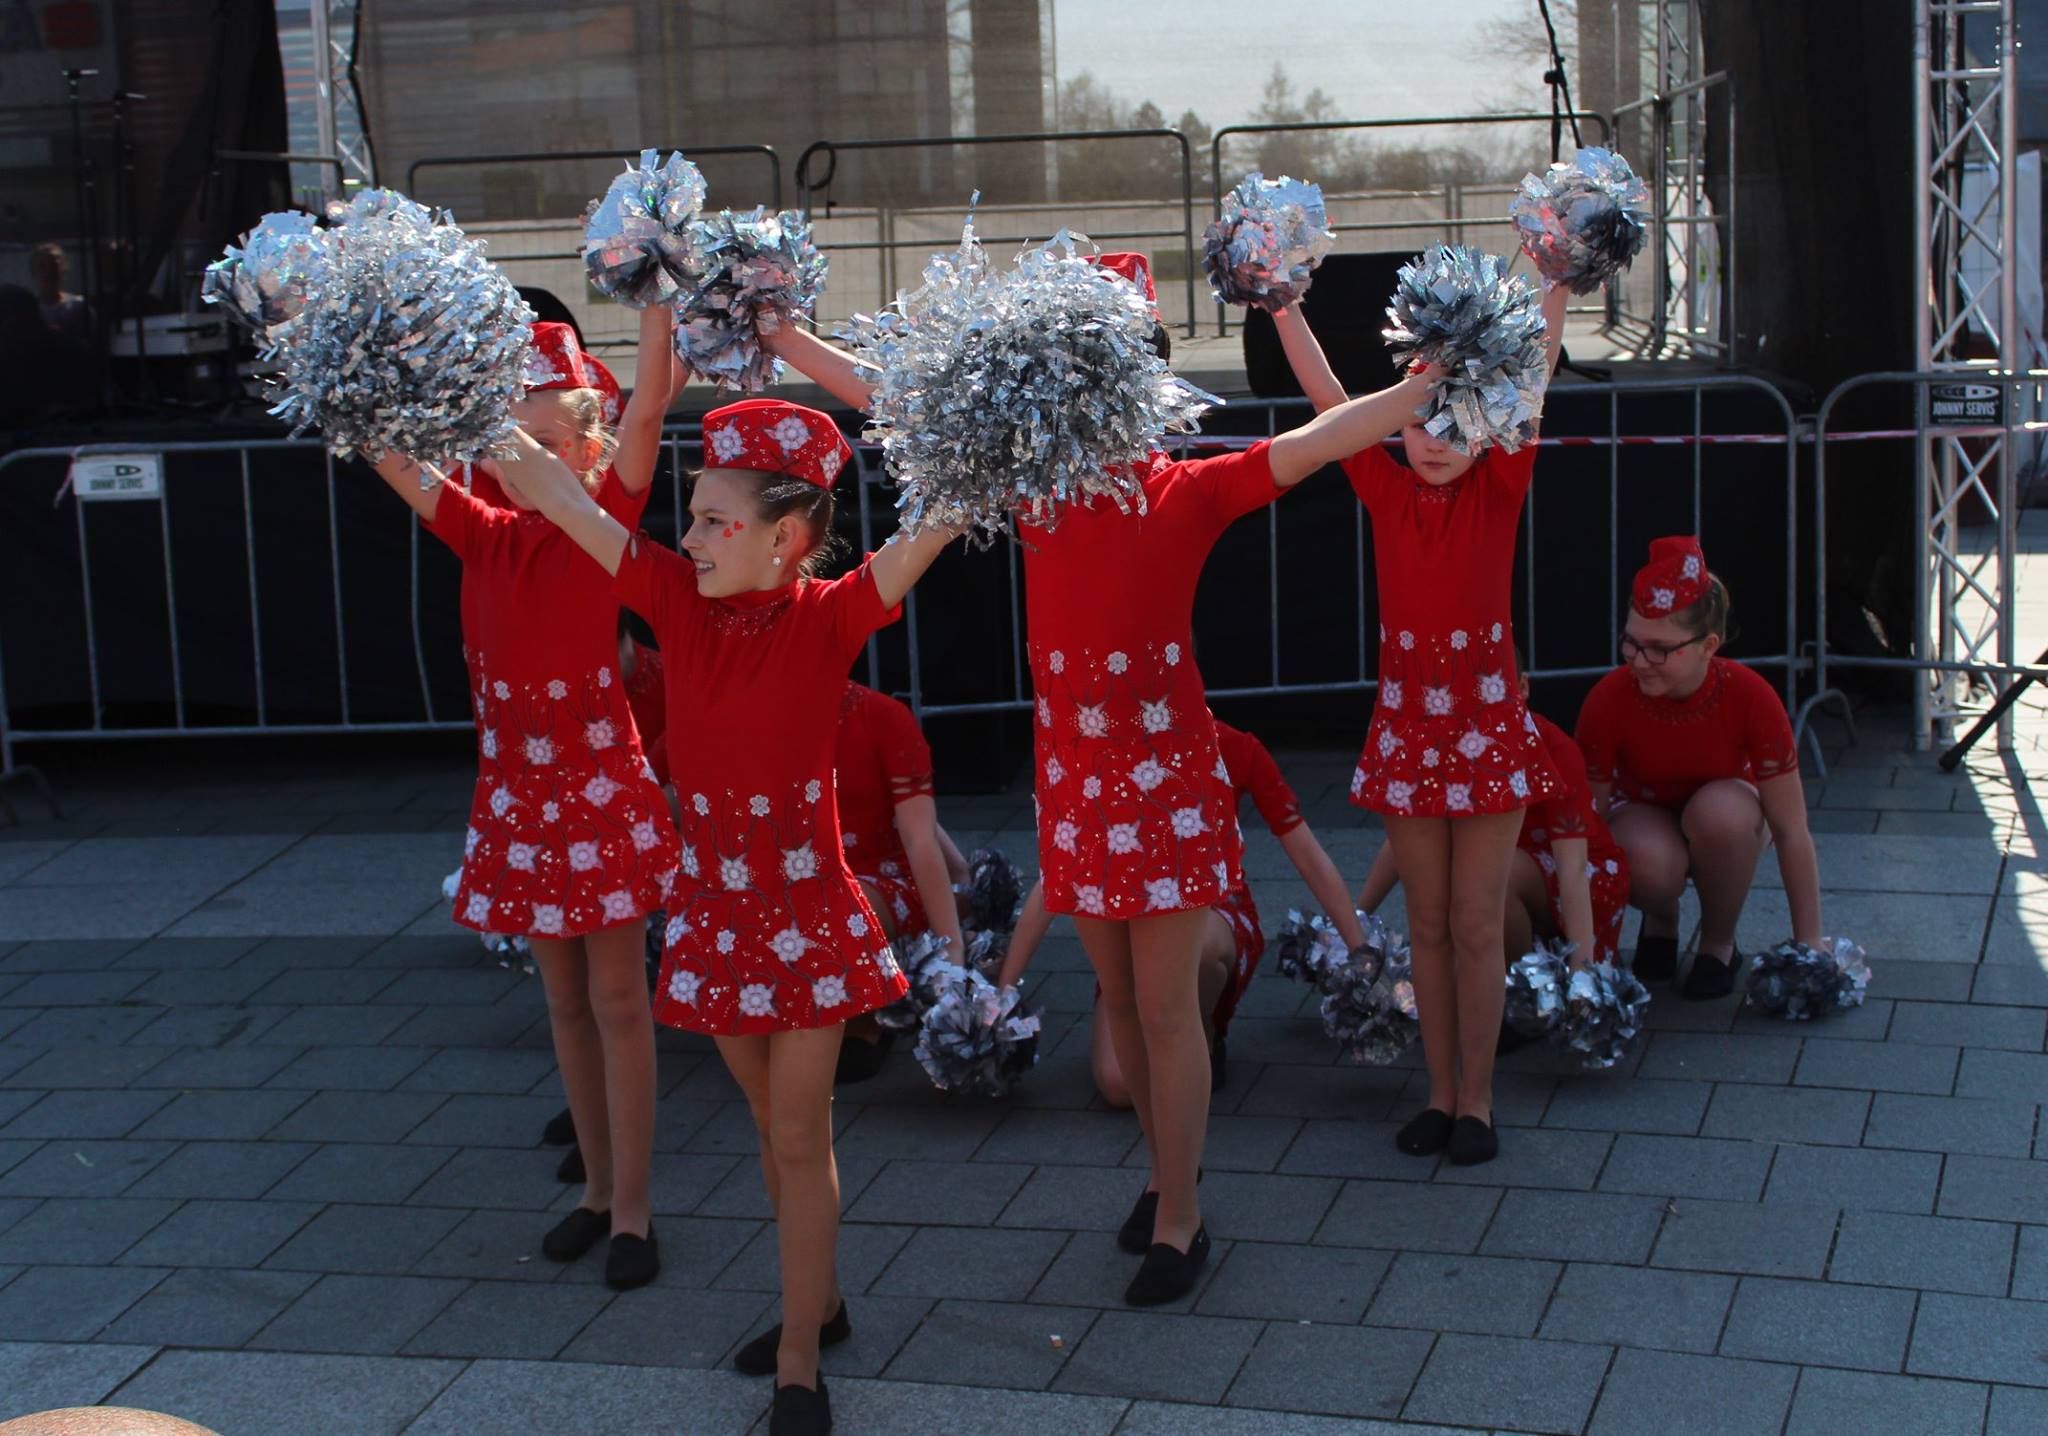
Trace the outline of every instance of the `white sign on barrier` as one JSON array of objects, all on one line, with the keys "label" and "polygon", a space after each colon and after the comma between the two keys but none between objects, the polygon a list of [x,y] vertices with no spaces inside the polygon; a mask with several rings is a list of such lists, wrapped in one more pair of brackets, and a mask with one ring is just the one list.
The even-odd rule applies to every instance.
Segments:
[{"label": "white sign on barrier", "polygon": [[71,487],[81,501],[122,500],[156,500],[161,498],[161,457],[153,453],[83,455],[72,462]]}]

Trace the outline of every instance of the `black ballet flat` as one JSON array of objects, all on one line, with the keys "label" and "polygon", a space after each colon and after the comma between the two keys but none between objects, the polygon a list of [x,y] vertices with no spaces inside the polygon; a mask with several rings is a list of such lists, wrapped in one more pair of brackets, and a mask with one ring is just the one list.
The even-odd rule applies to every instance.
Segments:
[{"label": "black ballet flat", "polygon": [[835,1068],[834,1085],[852,1085],[872,1079],[881,1071],[893,1040],[893,1034],[885,1032],[873,1042],[853,1036],[843,1039]]},{"label": "black ballet flat", "polygon": [[1697,954],[1680,990],[1680,999],[1688,1001],[1704,1001],[1725,997],[1733,992],[1737,975],[1744,960],[1740,951],[1732,950],[1726,961],[1703,954]]},{"label": "black ballet flat", "polygon": [[1645,982],[1670,981],[1676,974],[1678,954],[1678,939],[1674,936],[1653,936],[1645,934],[1639,936],[1631,964],[1632,970],[1638,979]]},{"label": "black ballet flat", "polygon": [[769,1423],[769,1436],[828,1436],[833,1427],[826,1385],[821,1374],[815,1390],[795,1385],[777,1386],[774,1396]]},{"label": "black ballet flat", "polygon": [[623,1291],[637,1289],[653,1281],[660,1269],[657,1238],[651,1223],[644,1237],[630,1233],[618,1233],[611,1236],[605,1271],[605,1283],[616,1290]]},{"label": "black ballet flat", "polygon": [[566,1146],[574,1144],[577,1140],[571,1110],[565,1108],[547,1122],[543,1132],[542,1143],[549,1146]]},{"label": "black ballet flat", "polygon": [[610,1232],[610,1212],[597,1212],[579,1206],[557,1223],[542,1239],[542,1252],[548,1259],[558,1262],[571,1262],[581,1257]]},{"label": "black ballet flat", "polygon": [[1126,1290],[1124,1299],[1127,1305],[1141,1308],[1163,1305],[1177,1300],[1191,1292],[1210,1251],[1210,1239],[1204,1226],[1199,1228],[1185,1253],[1163,1242],[1151,1245],[1142,1265]]},{"label": "black ballet flat", "polygon": [[561,1159],[556,1170],[557,1180],[565,1184],[580,1184],[587,1180],[586,1166],[579,1146],[571,1146]]},{"label": "black ballet flat", "polygon": [[[777,1355],[783,1328],[781,1323],[777,1323],[740,1348],[733,1358],[733,1365],[740,1373],[752,1376],[774,1375],[778,1366]],[[846,1305],[842,1297],[837,1313],[819,1328],[819,1345],[821,1352],[849,1340],[851,1329]]]},{"label": "black ballet flat", "polygon": [[1394,1137],[1397,1147],[1406,1154],[1420,1156],[1432,1155],[1442,1151],[1449,1143],[1454,1125],[1452,1117],[1447,1113],[1433,1107],[1425,1109],[1401,1128]]},{"label": "black ballet flat", "polygon": [[1141,1194],[1119,1231],[1116,1239],[1119,1249],[1134,1255],[1144,1255],[1150,1250],[1160,1194],[1155,1190],[1147,1190]]},{"label": "black ballet flat", "polygon": [[1492,1160],[1498,1154],[1498,1142],[1494,1129],[1489,1123],[1472,1116],[1461,1116],[1456,1119],[1447,1146],[1446,1159],[1454,1165],[1463,1166],[1479,1165]]}]

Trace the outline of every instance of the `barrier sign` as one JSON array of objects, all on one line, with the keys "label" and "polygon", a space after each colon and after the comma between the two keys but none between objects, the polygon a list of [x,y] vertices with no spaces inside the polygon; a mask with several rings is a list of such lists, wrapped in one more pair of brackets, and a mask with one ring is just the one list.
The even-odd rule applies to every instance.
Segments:
[{"label": "barrier sign", "polygon": [[1958,423],[2000,425],[2003,421],[2003,404],[2004,386],[1963,380],[1930,384],[1929,389],[1929,420],[1936,425]]},{"label": "barrier sign", "polygon": [[71,487],[81,501],[120,500],[156,500],[161,498],[161,456],[153,453],[99,454],[79,457],[73,461],[70,478]]}]

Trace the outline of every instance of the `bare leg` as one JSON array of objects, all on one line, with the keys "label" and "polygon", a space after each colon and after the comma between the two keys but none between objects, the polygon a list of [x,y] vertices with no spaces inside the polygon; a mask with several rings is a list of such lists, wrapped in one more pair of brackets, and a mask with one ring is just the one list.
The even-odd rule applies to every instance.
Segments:
[{"label": "bare leg", "polygon": [[1201,1223],[1196,1184],[1211,1098],[1211,1071],[1199,994],[1201,953],[1208,909],[1137,918],[1129,925],[1138,1017],[1149,1074],[1150,1137],[1159,1204],[1153,1239],[1186,1251]]},{"label": "bare leg", "polygon": [[1643,912],[1643,935],[1673,938],[1678,936],[1680,906],[1690,861],[1676,817],[1666,809],[1646,804],[1630,804],[1615,814],[1611,824],[1612,834],[1628,856],[1630,873],[1630,904]]},{"label": "bare leg", "polygon": [[604,1097],[609,1119],[612,1231],[646,1236],[650,1218],[650,1182],[655,1100],[655,1060],[654,1037],[646,985],[644,924],[635,920],[584,938],[591,1010],[601,1044],[604,1069]]},{"label": "bare leg", "polygon": [[1205,1036],[1214,1037],[1214,1014],[1219,1001],[1232,980],[1236,951],[1235,939],[1227,920],[1214,909],[1209,909],[1201,935],[1200,964],[1198,972],[1198,1007]]},{"label": "bare leg", "polygon": [[1740,780],[1724,780],[1705,785],[1687,802],[1680,822],[1690,857],[1691,874],[1702,906],[1698,952],[1726,961],[1734,948],[1738,920],[1754,878],[1755,869],[1769,835],[1756,791]]},{"label": "bare leg", "polygon": [[1500,964],[1509,866],[1522,818],[1520,811],[1466,817],[1451,823],[1450,904],[1460,1063],[1456,1115],[1491,1122],[1493,1067],[1505,997]]},{"label": "bare leg", "polygon": [[1129,1109],[1133,1106],[1130,1090],[1124,1080],[1117,1058],[1109,1022],[1104,1012],[1102,1001],[1098,999],[1092,1017],[1090,1048],[1091,1069],[1099,1095],[1107,1106],[1117,1109]]},{"label": "bare leg", "polygon": [[1387,818],[1388,840],[1405,895],[1417,1010],[1429,1082],[1428,1107],[1452,1117],[1458,1113],[1459,1012],[1454,977],[1450,906],[1451,826],[1449,820],[1430,818]]},{"label": "bare leg", "polygon": [[1510,863],[1509,887],[1504,916],[1504,950],[1508,966],[1532,950],[1537,938],[1553,936],[1555,925],[1550,912],[1548,892],[1541,871],[1532,857],[1517,846]]},{"label": "bare leg", "polygon": [[820,1326],[837,1310],[836,1251],[839,1217],[839,1187],[832,1145],[832,1083],[843,1029],[834,1027],[774,1034],[769,1039],[769,1135],[780,1183],[777,1219],[783,1290],[783,1328],[777,1354],[777,1385],[817,1386]]},{"label": "bare leg", "polygon": [[[1075,930],[1095,971],[1101,991],[1096,1006],[1097,1027],[1106,1031],[1110,1052],[1114,1058],[1124,1097],[1137,1116],[1150,1153],[1156,1150],[1153,1146],[1150,1077],[1143,1032],[1139,1024],[1129,924],[1079,916],[1074,917]],[[1148,1190],[1157,1183],[1156,1158],[1154,1171],[1148,1179]]]},{"label": "bare leg", "polygon": [[[878,888],[864,877],[857,880],[882,927],[884,936],[892,941],[899,936],[898,925],[891,909]],[[845,1038],[874,1044],[882,1040],[883,1030],[872,1014],[864,1014],[845,1023]]]},{"label": "bare leg", "polygon": [[555,1053],[586,1169],[586,1184],[578,1205],[594,1212],[609,1212],[614,1198],[610,1119],[608,1110],[605,1054],[590,995],[590,969],[583,939],[554,939],[535,937],[528,939],[543,981]]}]

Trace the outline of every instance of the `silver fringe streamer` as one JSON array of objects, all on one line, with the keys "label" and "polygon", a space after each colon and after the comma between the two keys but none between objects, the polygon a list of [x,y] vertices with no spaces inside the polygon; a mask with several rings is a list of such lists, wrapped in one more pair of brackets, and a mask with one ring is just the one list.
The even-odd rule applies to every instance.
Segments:
[{"label": "silver fringe streamer", "polygon": [[1630,970],[1603,961],[1570,970],[1563,1020],[1554,1032],[1559,1045],[1578,1055],[1582,1067],[1589,1070],[1609,1069],[1626,1056],[1640,1034],[1651,994]]},{"label": "silver fringe streamer", "polygon": [[1343,964],[1327,971],[1320,1011],[1326,1033],[1338,1042],[1343,1056],[1355,1062],[1385,1065],[1395,1061],[1420,1035],[1412,976],[1412,957],[1405,940],[1381,923],[1368,932],[1368,941]]},{"label": "silver fringe streamer", "polygon": [[1846,938],[1823,938],[1820,949],[1789,940],[1752,957],[1746,980],[1746,1004],[1793,1021],[1806,1021],[1831,1011],[1861,1006],[1871,978],[1866,951]]},{"label": "silver fringe streamer", "polygon": [[970,877],[962,889],[970,907],[965,921],[968,928],[1005,937],[1014,929],[1024,889],[1021,871],[1006,855],[996,849],[979,849],[969,859]]},{"label": "silver fringe streamer", "polygon": [[1650,215],[1647,187],[1618,152],[1587,146],[1569,163],[1553,163],[1543,176],[1527,175],[1509,206],[1509,216],[1522,235],[1522,246],[1540,272],[1553,283],[1567,284],[1575,294],[1588,295],[1629,265],[1646,240]]},{"label": "silver fringe streamer", "polygon": [[963,972],[947,939],[927,930],[901,936],[892,943],[897,963],[910,986],[905,996],[874,1013],[877,1022],[888,1031],[907,1032],[915,1030],[951,976]]},{"label": "silver fringe streamer", "polygon": [[828,264],[813,242],[810,223],[794,210],[773,214],[760,207],[740,214],[729,210],[693,220],[687,238],[697,269],[686,278],[677,300],[676,350],[692,372],[726,390],[753,393],[770,386],[782,372],[782,362],[761,348],[760,338],[813,313],[825,286]]},{"label": "silver fringe streamer", "polygon": [[636,165],[630,165],[586,211],[583,258],[591,287],[633,310],[674,299],[687,277],[701,267],[693,249],[691,227],[702,207],[707,187],[699,169],[678,151],[663,161],[657,149],[643,150]]},{"label": "silver fringe streamer", "polygon": [[1209,225],[1203,236],[1203,263],[1215,298],[1225,303],[1251,305],[1274,313],[1298,301],[1310,286],[1312,272],[1334,243],[1319,185],[1285,176],[1269,182],[1257,171],[1248,174],[1223,201],[1219,218]]},{"label": "silver fringe streamer", "polygon": [[1463,453],[1475,453],[1493,444],[1511,453],[1533,439],[1549,377],[1545,324],[1536,290],[1526,279],[1509,275],[1504,260],[1470,247],[1438,245],[1402,268],[1387,313],[1391,324],[1383,332],[1397,365],[1419,360],[1444,370],[1427,406],[1417,412],[1424,430]]},{"label": "silver fringe streamer", "polygon": [[331,258],[328,237],[312,215],[296,211],[268,213],[242,239],[240,246],[229,246],[223,257],[208,266],[202,282],[201,300],[221,307],[230,318],[261,335],[297,317],[326,274]]},{"label": "silver fringe streamer", "polygon": [[1007,1095],[1036,1062],[1041,1019],[1024,1004],[1018,988],[998,989],[979,973],[955,968],[921,1023],[914,1054],[937,1087],[962,1094],[996,1098]]},{"label": "silver fringe streamer", "polygon": [[1512,1028],[1528,1037],[1552,1036],[1564,1018],[1569,973],[1569,944],[1553,945],[1540,939],[1532,951],[1517,959],[1507,970],[1504,1019]]}]

